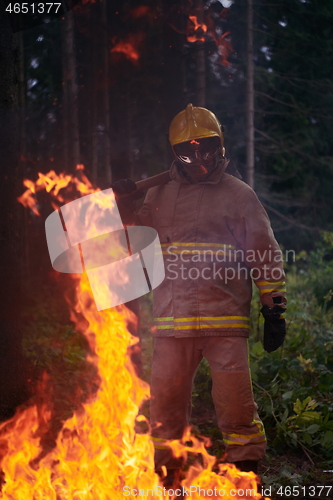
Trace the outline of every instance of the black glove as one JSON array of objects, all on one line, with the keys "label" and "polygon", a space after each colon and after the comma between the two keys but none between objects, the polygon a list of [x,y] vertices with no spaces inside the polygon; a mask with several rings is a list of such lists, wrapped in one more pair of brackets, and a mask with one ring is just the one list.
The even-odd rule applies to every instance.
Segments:
[{"label": "black glove", "polygon": [[121,179],[112,183],[110,187],[112,188],[116,195],[128,195],[137,190],[137,188],[135,183],[132,179],[126,178],[128,179]]},{"label": "black glove", "polygon": [[113,190],[115,194],[116,198],[125,197],[125,196],[129,198],[129,200],[134,201],[144,196],[144,192],[141,190],[137,190],[137,186],[133,180],[129,178],[125,179],[121,179],[112,183],[110,186]]},{"label": "black glove", "polygon": [[264,327],[264,340],[263,344],[264,348],[267,352],[272,352],[279,348],[283,343],[285,338],[286,332],[286,324],[285,319],[279,317],[287,310],[279,305],[275,305],[272,309],[268,305],[264,305],[261,310],[265,320]]}]

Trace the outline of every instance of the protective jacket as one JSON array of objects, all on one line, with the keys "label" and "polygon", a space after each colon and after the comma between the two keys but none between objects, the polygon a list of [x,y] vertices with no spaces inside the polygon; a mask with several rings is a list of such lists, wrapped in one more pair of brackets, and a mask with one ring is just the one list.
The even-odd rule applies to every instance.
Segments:
[{"label": "protective jacket", "polygon": [[139,224],[155,228],[159,235],[164,257],[166,276],[162,284],[154,290],[154,318],[157,337],[238,336],[248,337],[250,326],[250,305],[252,293],[252,279],[260,290],[262,303],[273,307],[272,297],[280,295],[285,303],[285,288],[282,253],[274,237],[267,214],[253,190],[241,180],[225,173],[226,161],[222,161],[205,181],[194,184],[185,176],[174,161],[171,170],[171,182],[148,190],[143,206],[137,214]]}]

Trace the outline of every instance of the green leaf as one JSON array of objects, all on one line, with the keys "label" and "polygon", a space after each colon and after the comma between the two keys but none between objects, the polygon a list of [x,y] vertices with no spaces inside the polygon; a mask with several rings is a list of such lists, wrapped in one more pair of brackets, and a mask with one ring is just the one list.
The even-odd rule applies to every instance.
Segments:
[{"label": "green leaf", "polygon": [[317,432],[320,428],[321,427],[317,424],[313,424],[309,426],[306,430],[308,434],[313,434]]},{"label": "green leaf", "polygon": [[257,341],[259,342],[254,343],[252,347],[252,353],[256,356],[260,356],[264,353],[264,349],[262,344],[261,341]]},{"label": "green leaf", "polygon": [[315,400],[310,398],[309,396],[305,401],[304,399],[304,403],[307,402],[306,408],[307,410],[311,410],[317,407],[318,405],[318,404]]},{"label": "green leaf", "polygon": [[288,417],[289,412],[287,407],[284,412],[282,417],[281,422],[284,423]]},{"label": "green leaf", "polygon": [[297,398],[296,402],[294,404],[294,408],[293,406],[294,411],[297,415],[301,413],[304,407],[300,400],[300,399]]},{"label": "green leaf", "polygon": [[326,432],[321,440],[321,445],[325,447],[328,447],[332,445],[333,443],[333,432],[330,430]]},{"label": "green leaf", "polygon": [[305,421],[318,420],[320,417],[320,413],[313,411],[303,411],[298,417],[299,420],[301,421]]},{"label": "green leaf", "polygon": [[312,439],[310,435],[311,434],[305,433],[303,435],[303,440],[306,444],[311,445],[312,443]]}]

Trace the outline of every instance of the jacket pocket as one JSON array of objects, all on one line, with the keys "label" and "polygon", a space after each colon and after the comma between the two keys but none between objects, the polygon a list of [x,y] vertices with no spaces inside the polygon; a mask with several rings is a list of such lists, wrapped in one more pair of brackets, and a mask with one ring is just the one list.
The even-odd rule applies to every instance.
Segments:
[{"label": "jacket pocket", "polygon": [[172,239],[172,229],[171,225],[172,219],[168,217],[156,217],[154,222],[154,226],[158,233],[160,240],[161,244],[164,244],[171,243]]}]

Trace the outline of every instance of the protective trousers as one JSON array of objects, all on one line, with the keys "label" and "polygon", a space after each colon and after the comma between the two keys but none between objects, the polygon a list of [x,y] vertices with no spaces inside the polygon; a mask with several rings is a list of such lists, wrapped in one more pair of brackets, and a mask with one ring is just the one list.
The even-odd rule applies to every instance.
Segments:
[{"label": "protective trousers", "polygon": [[150,417],[152,428],[152,436],[155,448],[155,465],[158,470],[163,464],[172,469],[179,467],[179,461],[172,459],[171,449],[164,444],[165,440],[180,439],[189,421],[191,410],[191,395],[194,376],[200,362],[204,356],[210,365],[213,385],[212,395],[219,425],[226,448],[226,462],[233,462],[247,460],[257,461],[265,455],[266,441],[263,425],[257,414],[257,406],[254,402],[248,360],[248,346],[246,337],[206,337],[189,337],[185,338],[165,337],[155,338],[152,365]]}]

